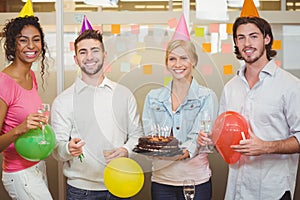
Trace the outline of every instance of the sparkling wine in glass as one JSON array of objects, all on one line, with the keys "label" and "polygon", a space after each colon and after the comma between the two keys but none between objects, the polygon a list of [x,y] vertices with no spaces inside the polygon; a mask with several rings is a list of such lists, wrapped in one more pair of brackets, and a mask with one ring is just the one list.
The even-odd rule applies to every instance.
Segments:
[{"label": "sparkling wine in glass", "polygon": [[[38,109],[38,112],[42,114],[46,117],[49,117],[50,109],[50,104],[49,104],[44,103],[40,105]],[[47,125],[41,122],[42,128],[42,140],[38,143],[41,144],[48,144],[50,143],[46,140],[45,135],[45,125]]]},{"label": "sparkling wine in glass", "polygon": [[188,180],[184,180],[183,185],[183,191],[185,199],[186,200],[193,200],[195,195],[195,181],[192,179],[186,179]]},{"label": "sparkling wine in glass", "polygon": [[[201,124],[201,128],[203,132],[207,134],[211,141],[212,141],[212,136],[211,132],[212,126],[212,122],[211,117],[208,111],[204,111],[202,115]],[[211,144],[206,144],[208,145],[202,146],[200,148],[199,153],[213,153],[213,150],[214,146],[211,142]]]}]

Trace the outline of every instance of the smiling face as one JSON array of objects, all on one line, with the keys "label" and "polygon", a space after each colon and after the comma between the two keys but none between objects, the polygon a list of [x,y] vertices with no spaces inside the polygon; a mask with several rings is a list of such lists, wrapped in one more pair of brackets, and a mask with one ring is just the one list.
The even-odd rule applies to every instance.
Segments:
[{"label": "smiling face", "polygon": [[31,25],[28,25],[23,28],[18,36],[17,35],[16,42],[16,59],[17,59],[24,63],[31,63],[37,60],[42,51],[42,42],[40,33],[37,28]]},{"label": "smiling face", "polygon": [[236,46],[238,49],[241,56],[245,62],[251,64],[260,61],[265,61],[267,58],[265,45],[269,44],[270,40],[269,34],[264,37],[264,36],[256,25],[252,23],[246,23],[248,24],[243,24],[238,27],[237,29],[235,41]]},{"label": "smiling face", "polygon": [[74,57],[76,63],[81,69],[83,73],[90,76],[95,75],[99,73],[103,67],[104,60],[105,56],[105,53],[102,48],[99,40],[93,39],[83,39],[77,43],[76,50],[76,54]]}]

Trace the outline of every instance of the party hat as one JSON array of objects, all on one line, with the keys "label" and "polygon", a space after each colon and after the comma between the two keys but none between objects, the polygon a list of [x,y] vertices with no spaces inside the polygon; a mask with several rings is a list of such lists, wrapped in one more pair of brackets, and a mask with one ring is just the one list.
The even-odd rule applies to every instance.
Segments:
[{"label": "party hat", "polygon": [[244,2],[240,16],[241,17],[259,17],[259,15],[256,7],[253,1],[254,0],[244,0]]},{"label": "party hat", "polygon": [[171,40],[171,41],[178,40],[185,40],[189,41],[190,39],[190,37],[186,22],[184,15],[185,14],[182,14],[178,23],[174,34]]},{"label": "party hat", "polygon": [[80,34],[81,34],[86,30],[93,30],[93,29],[86,16],[84,14],[84,17],[82,25]]},{"label": "party hat", "polygon": [[33,8],[31,0],[27,0],[27,1],[22,9],[19,14],[18,17],[33,16],[34,16]]}]

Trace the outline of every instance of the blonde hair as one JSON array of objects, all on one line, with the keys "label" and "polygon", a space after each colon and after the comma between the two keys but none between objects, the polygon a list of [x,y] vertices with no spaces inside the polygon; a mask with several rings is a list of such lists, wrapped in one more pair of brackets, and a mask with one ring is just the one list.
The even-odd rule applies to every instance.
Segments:
[{"label": "blonde hair", "polygon": [[198,61],[198,57],[195,46],[194,45],[191,41],[179,40],[169,41],[166,51],[165,59],[165,63],[167,66],[168,58],[169,54],[175,49],[179,47],[182,47],[186,52],[189,58],[192,62],[193,67],[195,67],[197,65]]}]

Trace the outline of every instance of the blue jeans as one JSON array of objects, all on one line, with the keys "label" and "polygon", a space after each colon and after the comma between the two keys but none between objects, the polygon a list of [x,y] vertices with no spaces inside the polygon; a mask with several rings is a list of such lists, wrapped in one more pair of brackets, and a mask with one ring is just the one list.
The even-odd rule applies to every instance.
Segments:
[{"label": "blue jeans", "polygon": [[109,192],[107,190],[105,191],[99,191],[85,190],[81,189],[68,185],[67,186],[67,195],[66,199],[69,200],[126,200],[124,199],[131,200],[128,198],[120,198],[113,195]]},{"label": "blue jeans", "polygon": [[[183,187],[181,186],[176,186],[161,184],[154,182],[152,182],[151,191],[152,196],[152,200],[185,200],[183,193]],[[208,182],[201,184],[195,186],[195,195],[194,200],[211,200],[212,190],[211,180],[208,181]]]}]

